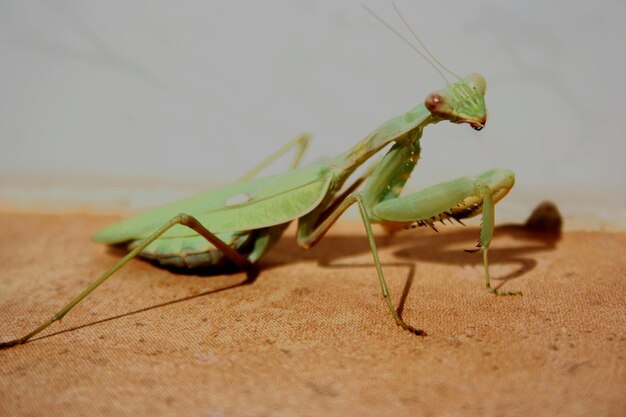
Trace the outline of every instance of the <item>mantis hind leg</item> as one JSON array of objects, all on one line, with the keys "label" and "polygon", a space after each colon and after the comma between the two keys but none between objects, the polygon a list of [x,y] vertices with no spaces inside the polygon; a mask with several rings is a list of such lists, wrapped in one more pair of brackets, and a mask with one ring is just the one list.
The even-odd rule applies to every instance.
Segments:
[{"label": "mantis hind leg", "polygon": [[514,175],[511,171],[500,169],[493,169],[475,177],[463,177],[430,187],[424,190],[405,196],[384,201],[374,206],[372,212],[375,219],[382,222],[416,222],[421,225],[428,225],[432,226],[434,222],[449,219],[459,220],[475,216],[482,213],[482,220],[478,248],[483,254],[483,259],[485,274],[485,287],[492,293],[498,295],[519,295],[521,292],[501,292],[491,286],[488,259],[488,252],[493,233],[495,217],[494,212],[494,204],[505,196],[514,184]]},{"label": "mantis hind leg", "polygon": [[223,242],[192,216],[185,214],[179,214],[165,224],[130,252],[116,264],[86,288],[78,295],[48,320],[37,327],[23,337],[6,342],[0,343],[0,349],[9,347],[27,342],[31,338],[45,329],[56,321],[61,320],[69,311],[90,294],[116,272],[137,256],[151,243],[157,239],[173,226],[181,224],[190,228],[213,244],[216,248],[220,250],[235,264],[248,273],[248,279],[252,279],[256,276],[257,272],[256,266],[244,256]]},{"label": "mantis hind leg", "polygon": [[[267,167],[283,155],[295,147],[296,151],[289,168],[289,172],[299,167],[300,162],[310,143],[311,135],[307,133],[302,133],[276,151],[240,178],[239,181],[247,181],[252,179]],[[253,263],[261,259],[270,248],[278,242],[289,223],[268,228],[262,231],[256,236],[251,253],[248,257],[248,260]]]},{"label": "mantis hind leg", "polygon": [[289,170],[292,170],[298,167],[301,160],[308,147],[311,137],[308,133],[302,133],[291,141],[287,143],[241,177],[238,181],[247,181],[253,178],[279,158],[293,148],[297,147],[295,155],[290,165]]}]

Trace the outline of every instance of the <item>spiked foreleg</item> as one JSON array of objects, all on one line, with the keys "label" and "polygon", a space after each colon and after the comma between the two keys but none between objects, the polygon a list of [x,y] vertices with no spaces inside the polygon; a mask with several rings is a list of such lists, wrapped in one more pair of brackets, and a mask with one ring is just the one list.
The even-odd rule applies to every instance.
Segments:
[{"label": "spiked foreleg", "polygon": [[507,170],[495,169],[486,172],[476,177],[463,177],[430,187],[424,190],[402,197],[387,200],[373,207],[372,212],[375,220],[382,222],[415,222],[420,225],[427,225],[432,226],[434,222],[449,219],[454,219],[458,220],[482,213],[482,220],[478,248],[483,254],[486,288],[491,292],[497,295],[516,295],[520,292],[501,292],[491,287],[488,262],[488,250],[493,234],[495,218],[494,211],[494,204],[506,195],[514,183],[514,174]]}]

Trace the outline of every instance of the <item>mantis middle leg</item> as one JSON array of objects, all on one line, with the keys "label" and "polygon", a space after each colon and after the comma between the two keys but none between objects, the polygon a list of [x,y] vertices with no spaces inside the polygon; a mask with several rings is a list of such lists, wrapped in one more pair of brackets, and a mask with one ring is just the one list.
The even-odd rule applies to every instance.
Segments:
[{"label": "mantis middle leg", "polygon": [[[380,261],[377,248],[368,213],[364,203],[362,194],[359,192],[353,192],[347,196],[337,205],[332,207],[331,211],[324,213],[323,219],[320,224],[316,226],[312,226],[308,219],[299,224],[298,233],[298,244],[306,248],[309,248],[317,244],[329,229],[350,206],[357,203],[359,210],[367,235],[384,299],[397,325],[418,335],[425,335],[426,333],[409,325],[401,318],[393,304],[384,275]],[[317,221],[311,218],[310,221]]]}]

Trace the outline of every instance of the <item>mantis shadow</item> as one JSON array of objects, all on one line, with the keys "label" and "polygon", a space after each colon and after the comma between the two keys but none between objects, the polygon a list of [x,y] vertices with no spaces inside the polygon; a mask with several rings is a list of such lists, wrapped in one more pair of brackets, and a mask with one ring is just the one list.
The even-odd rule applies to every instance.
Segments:
[{"label": "mantis shadow", "polygon": [[[316,262],[321,268],[336,268],[375,267],[374,263],[341,262],[347,258],[371,252],[365,233],[361,236],[328,236],[311,250],[304,250],[298,246],[294,237],[283,238],[261,263],[259,269],[247,272],[245,279],[233,284],[172,300],[50,333],[30,340],[39,340],[99,324],[192,300],[251,284],[256,280],[261,271],[301,262]],[[383,262],[383,267],[404,267],[408,269],[403,290],[396,310],[401,317],[415,277],[417,261],[457,265],[482,264],[482,257],[472,255],[464,252],[460,247],[475,242],[479,232],[476,227],[438,234],[433,234],[426,231],[389,235],[376,238],[379,249],[393,249],[392,255],[402,260],[398,262]],[[511,263],[520,265],[517,269],[503,276],[492,278],[503,281],[497,288],[510,280],[517,278],[534,269],[537,263],[530,255],[540,252],[554,250],[561,235],[528,231],[522,226],[509,225],[496,228],[495,236],[509,236],[517,241],[530,242],[528,244],[511,248],[498,248],[495,244],[490,253],[490,264]],[[167,267],[174,274],[186,276],[204,277],[240,273],[236,268],[222,268],[218,270],[199,270],[190,271]],[[117,248],[109,248],[112,253],[119,253]]]},{"label": "mantis shadow", "polygon": [[[482,257],[466,253],[463,249],[474,249],[480,232],[478,228],[466,228],[442,233],[434,233],[427,230],[418,230],[375,237],[379,250],[392,249],[394,256],[413,262],[419,261],[458,265],[482,264]],[[294,237],[283,238],[267,256],[262,264],[261,269],[270,269],[276,266],[300,262],[317,261],[318,265],[331,268],[338,260],[370,252],[370,248],[364,232],[362,236],[327,236],[316,246],[308,250],[303,250],[298,247]],[[528,256],[535,253],[554,250],[561,235],[530,231],[522,226],[514,225],[503,225],[495,229],[496,242],[490,248],[490,264],[507,263],[520,263],[521,268],[497,279],[507,279],[519,277],[534,268],[536,261]],[[513,247],[501,247],[496,240],[505,236],[510,237],[517,241],[527,243]]]},{"label": "mantis shadow", "polygon": [[[434,233],[429,230],[419,230],[376,236],[378,250],[391,249],[394,257],[399,258],[400,262],[382,262],[382,266],[406,266],[409,270],[399,308],[400,312],[414,278],[416,262],[421,262],[463,266],[481,266],[483,262],[482,256],[464,251],[463,249],[473,249],[479,236],[479,228],[466,228],[442,233]],[[343,259],[370,252],[370,248],[364,233],[363,236],[327,236],[315,247],[307,251],[292,249],[297,246],[294,238],[284,238],[277,245],[273,253],[269,254],[263,269],[270,269],[275,266],[300,262],[316,261],[319,266],[327,268],[375,267],[374,263],[355,263],[351,262],[341,263]],[[492,276],[492,280],[501,281],[497,289],[511,280],[521,277],[535,268],[537,263],[532,254],[555,250],[561,233],[536,232],[521,225],[510,224],[497,227],[494,234],[499,239],[505,236],[512,238],[516,241],[515,246],[502,247],[496,242],[490,249],[490,265],[507,264],[514,264],[518,267],[502,276]]]},{"label": "mantis shadow", "polygon": [[30,342],[78,330],[114,320],[131,316],[141,313],[195,299],[233,289],[251,284],[256,280],[258,273],[253,271],[247,274],[246,278],[242,281],[219,288],[206,291],[188,296],[141,308],[131,311],[102,319],[88,323],[83,324],[51,333],[38,337],[33,338],[28,342]]},{"label": "mantis shadow", "polygon": [[[522,226],[512,225],[506,225],[496,228],[495,235],[499,238],[506,236],[512,238],[516,241],[515,247],[510,245],[503,247],[497,244],[491,246],[489,253],[491,266],[499,264],[514,264],[518,267],[501,276],[492,275],[491,279],[502,281],[494,288],[498,289],[509,281],[521,277],[536,267],[538,261],[531,255],[542,252],[555,250],[557,242],[560,238],[560,234],[536,232]],[[401,258],[434,263],[479,266],[483,264],[482,256],[475,256],[479,253],[468,253],[462,249],[468,242],[476,242],[478,237],[478,230],[466,229],[436,237],[418,245],[413,244],[394,251],[394,255]],[[516,242],[523,242],[524,244],[518,246]]]}]

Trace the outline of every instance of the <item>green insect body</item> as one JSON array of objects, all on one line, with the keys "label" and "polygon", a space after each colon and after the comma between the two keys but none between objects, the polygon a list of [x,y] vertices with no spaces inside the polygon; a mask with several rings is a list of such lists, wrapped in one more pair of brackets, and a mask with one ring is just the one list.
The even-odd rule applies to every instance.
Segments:
[{"label": "green insect body", "polygon": [[[481,75],[472,74],[426,96],[426,100],[406,113],[386,121],[348,151],[321,164],[305,168],[297,168],[310,139],[306,134],[292,141],[236,182],[141,214],[99,231],[94,237],[95,241],[110,245],[123,245],[130,251],[127,255],[50,319],[23,337],[0,345],[6,347],[23,343],[62,317],[103,282],[133,258],[140,256],[167,266],[179,268],[217,268],[229,265],[254,273],[258,262],[279,239],[291,221],[297,220],[297,243],[304,248],[312,247],[318,242],[348,207],[357,204],[367,234],[383,296],[393,318],[400,327],[418,334],[425,333],[404,322],[393,306],[378,255],[371,224],[378,223],[391,229],[413,226],[430,226],[439,221],[456,221],[482,214],[482,222],[477,251],[483,252],[486,288],[496,295],[512,295],[518,292],[501,292],[491,287],[489,280],[488,251],[494,229],[494,205],[506,195],[514,184],[513,172],[503,169],[493,169],[472,177],[462,177],[403,196],[402,191],[420,157],[420,141],[425,127],[439,122],[466,123],[478,131],[484,127],[487,117],[484,99],[487,84]],[[298,150],[290,170],[282,174],[264,178],[255,178],[261,170],[293,147]],[[361,176],[354,178],[354,171],[393,141],[391,149]]]},{"label": "green insect body", "polygon": [[[213,225],[210,230],[222,241],[246,257],[252,263],[257,262],[278,239],[290,221],[299,217],[309,211],[319,203],[328,185],[327,169],[322,165],[258,180],[238,182],[230,186],[206,192],[147,212],[102,230],[93,237],[96,242],[107,244],[127,244],[131,250],[137,247],[161,225],[180,213],[192,215],[204,225]],[[186,268],[206,267],[228,263],[223,253],[187,226],[175,225],[140,252],[140,256],[155,260],[164,265]],[[237,204],[227,205],[230,198],[246,195],[247,201]]]}]

